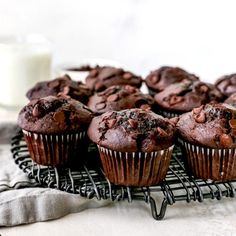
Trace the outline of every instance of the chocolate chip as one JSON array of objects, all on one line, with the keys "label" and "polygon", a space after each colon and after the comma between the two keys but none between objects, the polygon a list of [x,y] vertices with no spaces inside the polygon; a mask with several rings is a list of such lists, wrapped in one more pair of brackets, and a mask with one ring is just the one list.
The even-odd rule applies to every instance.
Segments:
[{"label": "chocolate chip", "polygon": [[183,101],[184,99],[184,98],[179,96],[173,95],[172,95],[169,100],[169,104],[172,105],[174,105]]},{"label": "chocolate chip", "polygon": [[209,87],[205,85],[201,85],[203,86],[200,86],[200,91],[204,93],[208,92],[209,91]]},{"label": "chocolate chip", "polygon": [[232,129],[236,129],[236,119],[231,119],[230,121],[229,119],[229,124]]},{"label": "chocolate chip", "polygon": [[173,126],[177,126],[176,125],[179,120],[179,117],[172,117],[174,118],[170,118],[169,121]]},{"label": "chocolate chip", "polygon": [[128,122],[131,127],[135,129],[136,127],[137,129],[138,123],[138,122],[132,119],[129,119]]},{"label": "chocolate chip", "polygon": [[151,109],[150,105],[146,104],[143,104],[139,107],[143,110],[150,111]]},{"label": "chocolate chip", "polygon": [[33,108],[32,115],[35,117],[40,117],[42,114],[42,110],[39,105],[40,104],[36,104]]},{"label": "chocolate chip", "polygon": [[64,92],[60,92],[56,95],[59,97],[61,97],[65,99],[70,99],[71,97],[70,96],[63,93]]},{"label": "chocolate chip", "polygon": [[64,112],[60,111],[55,113],[54,112],[53,119],[59,123],[63,123],[65,119],[65,115]]},{"label": "chocolate chip", "polygon": [[195,121],[198,123],[204,123],[206,120],[206,116],[204,112],[200,112],[199,114],[195,114],[194,117]]},{"label": "chocolate chip", "polygon": [[202,106],[195,108],[192,110],[192,113],[196,115],[199,114],[200,114],[201,110],[202,112],[203,106],[202,104]]},{"label": "chocolate chip", "polygon": [[127,72],[123,74],[123,78],[129,80],[127,79],[131,79],[132,78],[132,74],[128,72]]},{"label": "chocolate chip", "polygon": [[107,99],[108,102],[113,102],[117,100],[119,99],[117,98],[119,98],[117,94],[113,94],[107,97]]},{"label": "chocolate chip", "polygon": [[95,69],[94,69],[90,71],[89,76],[92,77],[96,77],[98,73],[99,72]]},{"label": "chocolate chip", "polygon": [[50,81],[48,84],[48,87],[52,88],[56,88],[55,87],[59,86],[59,84],[60,84],[58,80],[52,80],[54,81]]},{"label": "chocolate chip", "polygon": [[166,136],[167,135],[166,130],[165,132],[162,128],[158,127],[157,126],[157,131],[160,136]]},{"label": "chocolate chip", "polygon": [[151,82],[155,84],[156,83],[158,82],[158,76],[155,75],[150,78]]},{"label": "chocolate chip", "polygon": [[137,89],[129,85],[126,85],[124,88],[130,93],[134,93],[138,90]]},{"label": "chocolate chip", "polygon": [[105,103],[100,103],[96,104],[96,109],[99,110],[103,109],[107,106],[106,105]]},{"label": "chocolate chip", "polygon": [[105,89],[105,87],[102,82],[97,82],[94,87],[96,91],[100,91],[104,89]]},{"label": "chocolate chip", "polygon": [[225,148],[230,148],[232,146],[233,142],[233,141],[230,135],[226,134],[222,134],[220,137],[220,144]]},{"label": "chocolate chip", "polygon": [[70,87],[69,86],[65,86],[63,89],[63,94],[68,95],[70,91]]},{"label": "chocolate chip", "polygon": [[117,120],[115,119],[109,119],[111,120],[107,120],[107,124],[108,128],[112,128],[115,124]]}]

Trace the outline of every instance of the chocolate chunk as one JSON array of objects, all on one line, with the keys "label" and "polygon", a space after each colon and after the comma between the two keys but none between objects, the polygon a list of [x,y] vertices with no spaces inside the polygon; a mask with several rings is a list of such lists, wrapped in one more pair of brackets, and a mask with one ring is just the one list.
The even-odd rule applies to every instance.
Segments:
[{"label": "chocolate chunk", "polygon": [[109,119],[111,120],[107,120],[107,124],[108,128],[112,128],[115,124],[117,121],[116,119]]},{"label": "chocolate chunk", "polygon": [[174,105],[183,101],[184,99],[184,98],[179,96],[173,95],[172,95],[169,100],[169,104],[172,105]]},{"label": "chocolate chunk", "polygon": [[150,78],[151,82],[155,84],[156,83],[158,82],[158,76],[155,75]]},{"label": "chocolate chunk", "polygon": [[126,85],[124,88],[130,93],[134,93],[139,90],[136,89],[136,88],[129,85]]},{"label": "chocolate chunk", "polygon": [[48,83],[48,87],[53,88],[54,88],[58,86],[60,85],[58,84],[60,84],[58,80],[53,80],[55,81],[52,81]]},{"label": "chocolate chunk", "polygon": [[201,85],[200,87],[200,91],[203,91],[201,92],[205,93],[209,91],[209,88],[205,85]]},{"label": "chocolate chunk", "polygon": [[132,74],[128,72],[127,72],[123,74],[123,78],[128,80],[132,78]]},{"label": "chocolate chunk", "polygon": [[117,94],[113,94],[107,97],[107,99],[108,102],[113,102],[117,100],[119,99],[117,98],[119,98]]},{"label": "chocolate chunk", "polygon": [[100,110],[105,108],[106,106],[106,104],[104,103],[100,103],[96,104],[96,109]]},{"label": "chocolate chunk", "polygon": [[63,111],[59,111],[59,112],[54,113],[53,117],[55,121],[57,121],[59,123],[63,123],[65,119],[65,115]]},{"label": "chocolate chunk", "polygon": [[220,141],[221,145],[225,148],[230,148],[232,146],[233,142],[233,141],[230,135],[226,134],[222,134],[220,137]]},{"label": "chocolate chunk", "polygon": [[236,129],[236,119],[231,119],[230,121],[229,119],[229,124],[232,129]]},{"label": "chocolate chunk", "polygon": [[146,104],[143,104],[139,107],[143,110],[150,111],[151,109],[150,105]]},{"label": "chocolate chunk", "polygon": [[63,93],[66,95],[68,95],[70,91],[70,87],[69,86],[65,86],[63,89]]},{"label": "chocolate chunk", "polygon": [[90,71],[89,75],[90,77],[94,77],[97,76],[98,72],[96,69],[94,69]]},{"label": "chocolate chunk", "polygon": [[176,126],[177,122],[178,124],[179,118],[180,117],[172,117],[174,118],[170,118],[169,121],[173,126]]},{"label": "chocolate chunk", "polygon": [[137,129],[138,123],[136,120],[130,119],[129,118],[128,122],[131,127],[135,129],[136,127]]},{"label": "chocolate chunk", "polygon": [[157,127],[157,131],[160,136],[166,136],[167,135],[166,131],[159,127]]},{"label": "chocolate chunk", "polygon": [[201,110],[202,112],[203,106],[202,104],[200,107],[195,108],[192,110],[193,114],[197,115],[200,114]]},{"label": "chocolate chunk", "polygon": [[35,104],[35,106],[33,108],[32,115],[35,117],[40,117],[42,114],[42,107],[41,109],[39,104]]},{"label": "chocolate chunk", "polygon": [[204,123],[206,120],[206,116],[204,112],[203,111],[198,114],[196,114],[195,113],[194,118],[197,123]]}]

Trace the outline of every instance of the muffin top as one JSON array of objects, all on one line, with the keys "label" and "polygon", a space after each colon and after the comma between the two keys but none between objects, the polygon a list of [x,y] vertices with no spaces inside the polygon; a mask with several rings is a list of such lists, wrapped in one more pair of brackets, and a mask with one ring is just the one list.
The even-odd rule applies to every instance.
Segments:
[{"label": "muffin top", "polygon": [[164,66],[158,69],[151,72],[146,78],[146,83],[148,87],[156,92],[163,91],[165,88],[174,83],[180,82],[184,80],[188,80],[193,81],[199,80],[199,78],[193,74],[191,74],[184,70],[178,67],[174,67]]},{"label": "muffin top", "polygon": [[230,105],[236,108],[236,93],[234,93],[230,95],[224,102],[225,103]]},{"label": "muffin top", "polygon": [[214,87],[214,85],[198,81],[183,80],[185,81],[168,86],[164,91],[160,92],[155,95],[155,100],[159,106],[167,110],[179,113],[190,111],[194,108],[207,103],[211,101],[222,101],[223,97],[219,90]]},{"label": "muffin top", "polygon": [[40,98],[52,95],[53,96],[55,96],[59,94],[64,94],[69,96],[83,103],[87,103],[88,99],[88,97],[92,95],[91,91],[86,85],[79,81],[79,82],[73,80],[67,75],[62,76],[64,77],[60,77],[53,80],[47,81],[39,82],[27,92],[26,96],[31,102],[31,100]]},{"label": "muffin top", "polygon": [[231,94],[236,93],[236,74],[229,74],[231,75],[226,75],[219,78],[215,83],[215,85],[221,92],[223,94],[227,97],[229,97]]},{"label": "muffin top", "polygon": [[93,67],[88,64],[84,64],[86,65],[76,66],[72,66],[64,68],[69,71],[73,71],[84,72],[88,71],[88,72],[94,69],[94,68],[98,68],[100,66],[95,66]]},{"label": "muffin top", "polygon": [[91,140],[101,146],[115,151],[126,152],[151,152],[166,149],[173,145],[175,132],[176,131],[175,124],[178,121],[175,119],[169,120],[150,111],[135,108],[119,111],[115,111],[107,112],[100,116],[93,118],[88,130],[88,135]]},{"label": "muffin top", "polygon": [[105,66],[106,67],[101,67],[95,68],[91,71],[90,72],[86,79],[86,84],[91,90],[96,91],[101,91],[113,85],[127,85],[125,84],[131,85],[135,87],[140,87],[142,83],[142,78],[139,76],[135,75],[132,73],[124,70],[120,68],[111,67]]},{"label": "muffin top", "polygon": [[132,86],[128,85],[114,85],[101,92],[95,94],[95,95],[91,96],[88,103],[88,107],[93,111],[99,114],[106,113],[104,112],[115,110],[113,111],[117,111],[132,108],[138,108],[142,107],[144,108],[151,109],[154,105],[154,100],[151,96],[143,94],[140,90]]},{"label": "muffin top", "polygon": [[67,133],[86,130],[89,124],[93,117],[93,114],[91,110],[83,104],[73,99],[63,96],[56,97],[54,96],[50,96],[39,99],[33,100],[20,111],[18,118],[18,125],[23,129],[27,131],[44,134],[54,134]]},{"label": "muffin top", "polygon": [[180,135],[183,139],[193,144],[213,148],[236,148],[236,109],[230,105],[224,104],[206,104],[194,109],[190,112],[181,115],[179,120],[177,124],[177,128]]}]

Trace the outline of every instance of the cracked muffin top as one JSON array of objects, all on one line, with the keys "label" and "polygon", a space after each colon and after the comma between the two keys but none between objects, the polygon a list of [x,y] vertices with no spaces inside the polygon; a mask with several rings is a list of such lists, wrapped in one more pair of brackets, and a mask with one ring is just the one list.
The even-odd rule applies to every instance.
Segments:
[{"label": "cracked muffin top", "polygon": [[182,139],[194,144],[207,147],[214,148],[236,148],[236,109],[228,104],[206,104],[194,109],[190,112],[181,115],[179,120],[177,124],[177,129],[179,134]]},{"label": "cracked muffin top", "polygon": [[113,85],[130,85],[135,87],[140,88],[142,83],[142,78],[128,71],[126,71],[122,70],[124,69],[106,66],[104,67],[99,67],[92,69],[86,79],[86,84],[92,91],[96,91],[96,92],[105,90],[107,88]]},{"label": "cracked muffin top", "polygon": [[88,99],[92,94],[92,92],[86,85],[79,81],[75,81],[71,79],[69,75],[64,75],[64,76],[57,78],[53,80],[39,82],[37,83],[28,91],[26,95],[29,100],[37,99],[48,96],[56,96],[59,94],[63,94],[75,99],[85,104],[87,103]]},{"label": "cracked muffin top", "polygon": [[90,109],[80,102],[65,96],[61,96],[57,97],[53,96],[50,96],[39,99],[33,100],[22,109],[19,114],[18,119],[18,125],[23,129],[27,131],[38,133],[47,134],[53,134],[68,133],[76,131],[81,131],[86,130],[90,123],[93,117],[93,113]]},{"label": "cracked muffin top", "polygon": [[162,108],[166,110],[175,112],[182,113],[190,111],[194,108],[212,101],[220,102],[223,98],[223,96],[219,90],[215,88],[215,86],[211,84],[198,81],[193,81],[186,80],[169,86],[161,92],[156,94],[154,98],[157,104]]},{"label": "cracked muffin top", "polygon": [[115,111],[107,112],[100,116],[93,118],[88,130],[88,135],[91,140],[95,143],[103,147],[108,148],[115,151],[126,152],[151,152],[166,149],[173,145],[174,141],[175,133],[176,129],[175,125],[179,118],[168,119],[158,115],[150,111],[135,108],[119,111]]},{"label": "cracked muffin top", "polygon": [[148,88],[155,93],[162,91],[171,84],[180,82],[184,80],[188,80],[193,81],[199,80],[199,78],[193,74],[191,74],[184,70],[178,67],[163,66],[158,69],[153,71],[146,77],[145,81]]},{"label": "cracked muffin top", "polygon": [[132,108],[141,108],[152,109],[154,106],[155,101],[154,100],[150,95],[144,94],[138,89],[132,86],[128,85],[116,85],[110,87],[103,91],[95,94],[96,95],[91,96],[87,105],[90,109],[98,114],[102,114],[108,111],[113,111],[111,110],[117,111]]}]

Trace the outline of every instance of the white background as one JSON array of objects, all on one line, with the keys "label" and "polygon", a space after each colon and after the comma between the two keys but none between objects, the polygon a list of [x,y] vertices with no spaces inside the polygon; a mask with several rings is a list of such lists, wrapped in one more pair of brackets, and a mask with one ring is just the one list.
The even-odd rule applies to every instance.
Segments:
[{"label": "white background", "polygon": [[137,73],[145,75],[151,70],[165,64],[182,66],[186,69],[199,75],[203,80],[212,81],[223,74],[236,72],[236,62],[235,58],[236,50],[236,2],[232,0],[200,0],[196,1],[190,0],[115,0],[37,0],[0,0],[0,34],[17,34],[40,33],[52,40],[54,48],[54,65],[66,62],[78,62],[85,58],[103,58],[116,60],[126,67]]}]

